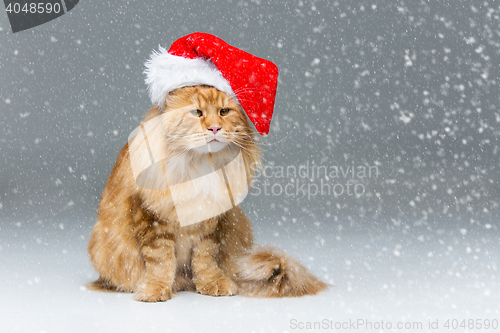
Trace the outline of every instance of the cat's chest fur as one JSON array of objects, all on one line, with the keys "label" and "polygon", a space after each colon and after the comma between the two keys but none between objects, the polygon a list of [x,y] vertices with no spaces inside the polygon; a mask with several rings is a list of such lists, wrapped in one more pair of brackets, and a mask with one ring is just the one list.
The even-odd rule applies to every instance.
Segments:
[{"label": "cat's chest fur", "polygon": [[[219,165],[213,164],[209,155],[195,158],[187,156],[180,158],[172,159],[165,163],[165,168],[157,168],[154,173],[151,173],[152,177],[167,179],[169,193],[158,191],[139,190],[142,194],[143,202],[148,210],[155,213],[160,219],[172,221],[173,216],[183,229],[187,226],[207,220],[231,209],[234,204],[241,202],[248,192],[246,170],[241,156],[231,161],[232,156],[222,159]],[[193,235],[186,231],[185,233],[191,238]],[[192,241],[186,238],[186,244]],[[229,186],[232,192],[228,191]]]}]

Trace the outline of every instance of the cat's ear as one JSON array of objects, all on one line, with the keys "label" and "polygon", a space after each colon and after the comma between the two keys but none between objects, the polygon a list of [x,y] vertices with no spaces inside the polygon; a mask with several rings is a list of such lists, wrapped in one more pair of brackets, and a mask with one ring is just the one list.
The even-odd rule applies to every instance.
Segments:
[{"label": "cat's ear", "polygon": [[183,91],[188,89],[188,87],[179,87],[181,88],[177,88],[169,91],[166,95],[167,99],[169,95],[172,96],[177,95]]},{"label": "cat's ear", "polygon": [[172,90],[168,92],[165,96],[165,109],[168,104],[168,102],[172,100],[174,97],[179,95],[182,93],[183,89],[185,90],[185,88],[178,88],[173,90]]},{"label": "cat's ear", "polygon": [[177,94],[176,90],[175,90],[168,92],[165,97],[164,103],[164,107],[159,109],[162,109],[163,111],[167,109],[169,104],[171,104],[172,100]]}]

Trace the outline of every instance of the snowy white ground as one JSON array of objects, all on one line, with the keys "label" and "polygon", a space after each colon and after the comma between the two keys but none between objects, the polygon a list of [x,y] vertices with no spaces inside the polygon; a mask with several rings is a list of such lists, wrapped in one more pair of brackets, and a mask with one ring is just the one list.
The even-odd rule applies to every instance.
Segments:
[{"label": "snowy white ground", "polygon": [[[87,258],[86,247],[93,221],[89,218],[78,222],[70,220],[42,220],[31,222],[8,220],[0,221],[0,332],[293,332],[309,323],[333,321],[333,328],[324,328],[315,331],[338,331],[361,332],[372,331],[363,326],[335,330],[335,325],[360,319],[371,321],[373,325],[390,322],[393,326],[392,330],[372,330],[388,332],[428,332],[467,331],[463,329],[447,330],[443,326],[447,319],[500,319],[498,264],[500,257],[499,232],[495,226],[483,225],[450,225],[446,227],[410,227],[379,224],[365,227],[353,227],[346,223],[323,222],[311,228],[272,223],[265,227],[266,219],[260,219],[255,229],[258,242],[276,245],[298,258],[316,274],[333,285],[329,291],[320,295],[293,299],[254,299],[237,296],[233,297],[214,298],[184,291],[166,303],[150,304],[135,302],[131,294],[89,292],[83,285],[97,277]],[[394,329],[398,322],[422,322],[422,329]],[[439,321],[439,330],[428,330],[428,320]]]}]

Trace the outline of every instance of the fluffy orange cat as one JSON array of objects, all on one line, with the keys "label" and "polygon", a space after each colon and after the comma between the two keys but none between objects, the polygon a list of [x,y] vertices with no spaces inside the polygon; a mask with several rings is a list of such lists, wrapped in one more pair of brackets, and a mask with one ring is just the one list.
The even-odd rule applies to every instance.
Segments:
[{"label": "fluffy orange cat", "polygon": [[[198,223],[181,227],[170,188],[140,187],[136,184],[129,149],[134,142],[132,138],[119,154],[100,201],[97,221],[90,239],[88,249],[92,263],[101,276],[88,286],[93,289],[133,292],[137,300],[148,302],[167,301],[176,291],[191,290],[205,295],[218,296],[242,295],[260,297],[290,297],[316,293],[327,288],[326,284],[316,278],[294,259],[275,249],[254,246],[250,221],[238,205],[223,213]],[[151,169],[151,179],[167,179],[180,183],[206,174],[206,170],[217,170],[233,158],[235,149],[240,151],[245,169],[245,187],[252,181],[254,166],[260,163],[260,152],[255,140],[255,134],[241,106],[226,94],[211,86],[191,86],[177,89],[167,94],[164,111],[155,106],[145,115],[144,122],[175,112],[175,116],[149,129],[148,144],[156,151],[164,151],[163,163]],[[177,193],[195,220],[200,204],[205,211],[217,206],[227,188],[207,182],[191,190]],[[238,175],[227,172],[226,181],[235,182]],[[147,156],[146,147],[137,147]]]}]

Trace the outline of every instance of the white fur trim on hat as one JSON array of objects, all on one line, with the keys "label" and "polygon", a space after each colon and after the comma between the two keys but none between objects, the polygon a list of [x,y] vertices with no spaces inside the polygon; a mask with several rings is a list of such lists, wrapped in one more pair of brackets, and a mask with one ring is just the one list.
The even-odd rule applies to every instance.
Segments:
[{"label": "white fur trim on hat", "polygon": [[189,86],[202,85],[210,85],[234,98],[235,95],[231,87],[225,78],[221,74],[211,60],[202,57],[191,59],[169,54],[166,49],[159,47],[159,51],[153,51],[149,60],[145,63],[146,69],[144,72],[146,75],[145,83],[146,82],[151,100],[153,104],[157,104],[160,108],[164,108],[165,98],[169,92],[178,88]]}]

